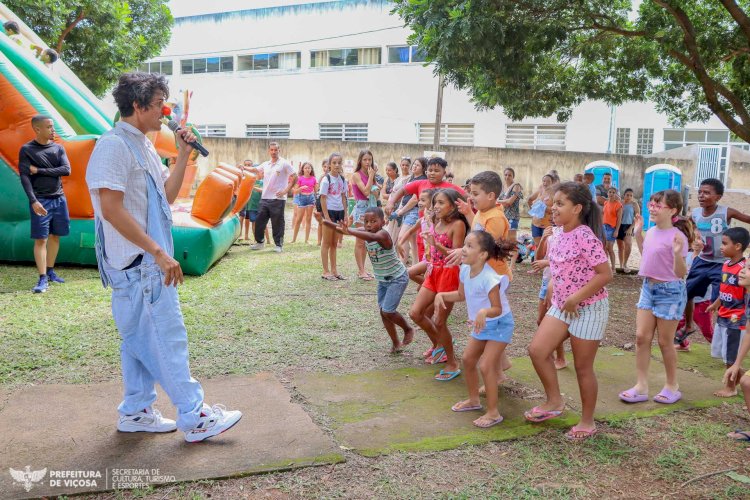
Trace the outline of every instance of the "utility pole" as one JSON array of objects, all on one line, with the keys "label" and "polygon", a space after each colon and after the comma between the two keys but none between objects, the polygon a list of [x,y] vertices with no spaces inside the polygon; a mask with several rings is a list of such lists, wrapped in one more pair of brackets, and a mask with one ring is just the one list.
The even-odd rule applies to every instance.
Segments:
[{"label": "utility pole", "polygon": [[444,78],[441,73],[439,76],[439,85],[437,97],[437,104],[434,133],[433,151],[439,151],[440,149],[441,124],[442,116],[443,91],[444,85]]}]

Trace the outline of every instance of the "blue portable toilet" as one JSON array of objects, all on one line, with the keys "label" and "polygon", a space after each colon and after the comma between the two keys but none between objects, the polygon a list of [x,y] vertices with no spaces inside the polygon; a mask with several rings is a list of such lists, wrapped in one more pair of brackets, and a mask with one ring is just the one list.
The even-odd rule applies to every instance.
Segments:
[{"label": "blue portable toilet", "polygon": [[680,169],[670,164],[656,164],[646,169],[644,179],[644,188],[641,208],[644,221],[644,229],[648,229],[653,225],[649,219],[649,213],[647,204],[652,195],[657,192],[668,189],[672,189],[680,193],[682,189],[682,173]]},{"label": "blue portable toilet", "polygon": [[595,177],[594,182],[594,186],[602,184],[602,179],[604,174],[607,173],[611,174],[612,178],[612,185],[620,190],[620,169],[615,163],[601,160],[589,163],[584,169],[584,173],[593,173]]}]

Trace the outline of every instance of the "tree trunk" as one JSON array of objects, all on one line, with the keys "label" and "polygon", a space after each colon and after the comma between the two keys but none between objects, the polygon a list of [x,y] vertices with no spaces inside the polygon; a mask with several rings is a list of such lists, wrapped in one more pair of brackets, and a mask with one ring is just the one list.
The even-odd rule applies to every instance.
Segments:
[{"label": "tree trunk", "polygon": [[86,12],[83,8],[74,21],[64,29],[57,41],[56,48],[58,55],[62,55],[63,49],[63,45],[64,41],[67,35],[84,19]]}]

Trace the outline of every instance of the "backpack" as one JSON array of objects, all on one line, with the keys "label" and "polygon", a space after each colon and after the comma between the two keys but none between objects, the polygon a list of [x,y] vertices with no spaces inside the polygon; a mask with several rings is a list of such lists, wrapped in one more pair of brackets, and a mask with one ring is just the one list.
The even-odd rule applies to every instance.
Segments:
[{"label": "backpack", "polygon": [[[321,196],[320,194],[316,194],[315,199],[315,210],[320,213],[322,214],[322,209],[320,197]],[[324,175],[327,179],[329,183],[329,189],[331,182],[331,178],[329,174]]]}]

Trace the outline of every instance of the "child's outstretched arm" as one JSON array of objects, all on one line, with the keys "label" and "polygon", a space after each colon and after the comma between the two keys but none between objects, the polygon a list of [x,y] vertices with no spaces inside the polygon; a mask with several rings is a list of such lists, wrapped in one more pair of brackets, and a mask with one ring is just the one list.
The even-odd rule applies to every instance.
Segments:
[{"label": "child's outstretched arm", "polygon": [[451,292],[441,292],[436,295],[434,301],[434,307],[437,309],[446,309],[446,302],[452,303],[465,301],[464,284],[459,282],[459,286],[458,290]]},{"label": "child's outstretched arm", "polygon": [[389,233],[383,229],[380,230],[376,233],[371,233],[361,229],[351,228],[347,228],[346,233],[344,233],[354,236],[367,242],[376,242],[384,248],[388,249],[392,248],[393,243]]},{"label": "child's outstretched arm", "polygon": [[750,214],[746,214],[741,212],[740,211],[730,207],[727,207],[727,223],[731,222],[732,219],[737,219],[745,223],[750,223]]}]

